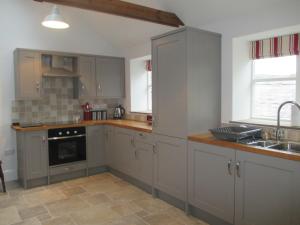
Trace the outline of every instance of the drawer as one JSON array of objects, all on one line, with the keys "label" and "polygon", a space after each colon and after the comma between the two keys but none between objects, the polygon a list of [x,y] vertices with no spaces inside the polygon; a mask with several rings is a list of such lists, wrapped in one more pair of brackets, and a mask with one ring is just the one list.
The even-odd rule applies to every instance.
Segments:
[{"label": "drawer", "polygon": [[151,133],[141,132],[135,132],[135,140],[138,142],[143,142],[151,144],[153,143],[153,135]]},{"label": "drawer", "polygon": [[50,168],[49,174],[51,175],[55,175],[64,174],[76,171],[83,170],[87,168],[87,163],[85,162],[79,162],[81,163],[68,164],[59,166],[51,167]]}]

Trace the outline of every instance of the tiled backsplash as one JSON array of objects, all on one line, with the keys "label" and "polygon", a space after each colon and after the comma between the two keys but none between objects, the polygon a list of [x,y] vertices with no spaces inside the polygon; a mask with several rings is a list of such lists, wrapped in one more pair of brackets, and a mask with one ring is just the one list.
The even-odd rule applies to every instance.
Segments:
[{"label": "tiled backsplash", "polygon": [[91,104],[100,105],[105,105],[108,111],[108,118],[112,117],[113,113],[113,109],[119,104],[120,100],[118,99],[73,99],[73,80],[69,78],[43,78],[42,89],[42,98],[37,100],[19,100],[13,101],[12,106],[12,122],[28,123],[37,122],[48,122],[67,121],[71,121],[75,120],[75,117],[79,115],[82,119],[82,112],[81,105],[87,102]]}]

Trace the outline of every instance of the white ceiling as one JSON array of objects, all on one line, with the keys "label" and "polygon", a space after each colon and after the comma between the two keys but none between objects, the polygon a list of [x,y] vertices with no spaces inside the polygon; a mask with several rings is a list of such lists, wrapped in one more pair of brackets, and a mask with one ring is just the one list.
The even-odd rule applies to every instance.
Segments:
[{"label": "white ceiling", "polygon": [[[143,5],[176,13],[185,24],[189,26],[200,27],[226,20],[231,20],[243,16],[248,16],[265,10],[269,10],[273,7],[280,7],[285,4],[290,4],[294,2],[298,2],[298,0],[126,0],[130,2]],[[95,31],[101,38],[106,40],[116,47],[122,48],[126,48],[144,43],[152,37],[174,28],[137,20],[90,11],[67,7],[61,7],[61,11],[71,25],[72,27],[72,18],[80,16],[82,23],[89,27],[94,29]],[[51,8],[50,4],[44,3],[43,7]],[[36,7],[41,7],[39,3],[35,3]]]}]

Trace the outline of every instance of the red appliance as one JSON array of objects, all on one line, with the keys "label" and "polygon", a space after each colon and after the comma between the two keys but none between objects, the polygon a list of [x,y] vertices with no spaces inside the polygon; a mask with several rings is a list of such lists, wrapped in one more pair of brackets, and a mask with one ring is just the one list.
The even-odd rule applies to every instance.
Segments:
[{"label": "red appliance", "polygon": [[81,106],[83,110],[83,120],[87,121],[88,120],[92,120],[92,113],[91,109],[92,111],[92,106],[87,102],[86,104],[82,105]]}]

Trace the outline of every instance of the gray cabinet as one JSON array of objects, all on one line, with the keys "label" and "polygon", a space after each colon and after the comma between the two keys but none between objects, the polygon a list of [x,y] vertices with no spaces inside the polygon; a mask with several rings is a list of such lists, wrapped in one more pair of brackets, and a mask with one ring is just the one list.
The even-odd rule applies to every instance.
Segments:
[{"label": "gray cabinet", "polygon": [[154,154],[154,187],[168,194],[181,200],[186,201],[187,169],[187,146],[186,140],[159,135],[155,135],[154,138],[155,147]]},{"label": "gray cabinet", "polygon": [[189,142],[188,151],[188,200],[190,204],[207,212],[232,224],[234,220],[234,173],[235,151],[231,149],[216,147],[216,146],[197,143],[193,142]]},{"label": "gray cabinet", "polygon": [[17,140],[18,162],[18,172],[19,178],[22,182],[25,187],[28,181],[30,180],[47,177],[49,164],[48,161],[48,150],[47,131],[37,131],[35,132],[17,132]]},{"label": "gray cabinet", "polygon": [[152,186],[153,182],[153,168],[154,170],[153,163],[153,147],[152,136],[153,135],[142,132],[137,132],[135,136],[134,143],[134,150],[135,160],[133,164],[134,168],[133,173],[134,171],[134,177],[139,180],[151,186]]},{"label": "gray cabinet", "polygon": [[240,225],[298,225],[300,221],[300,166],[299,162],[287,160],[255,154],[238,151],[236,153],[236,159],[239,164],[239,169],[236,178],[235,197],[236,201],[235,206],[235,224]]},{"label": "gray cabinet", "polygon": [[119,128],[115,128],[114,137],[114,151],[113,162],[112,167],[115,169],[128,175],[130,175],[134,174],[133,169],[134,167],[132,163],[134,162],[134,135],[133,131],[127,129]]},{"label": "gray cabinet", "polygon": [[102,126],[87,126],[86,129],[87,136],[86,140],[87,150],[87,156],[88,166],[89,168],[93,168],[97,167],[104,166],[106,165],[105,150],[105,144],[104,127]]},{"label": "gray cabinet", "polygon": [[112,166],[113,162],[114,150],[114,128],[111,126],[105,126],[104,129],[105,135],[104,133],[105,139],[104,141],[105,145],[105,152],[106,162],[108,166]]},{"label": "gray cabinet", "polygon": [[41,69],[41,54],[34,51],[17,49],[14,53],[15,73],[15,99],[35,99],[40,98],[41,84],[41,78],[42,74]]},{"label": "gray cabinet", "polygon": [[104,57],[97,57],[96,60],[96,92],[98,97],[111,98],[117,98],[124,97],[125,81],[125,63],[124,58]]},{"label": "gray cabinet", "polygon": [[78,83],[79,87],[78,86],[79,96],[80,98],[85,97],[95,97],[96,95],[96,59],[95,57],[81,56],[78,59],[78,73],[80,74],[80,78]]},{"label": "gray cabinet", "polygon": [[220,63],[221,47],[221,38],[219,34],[204,31],[186,27],[152,38],[152,57],[153,69],[152,73],[153,79],[153,133],[176,137],[185,138],[190,134],[205,132],[212,127],[218,127],[220,122],[220,101],[221,97],[220,93],[221,75]]}]

